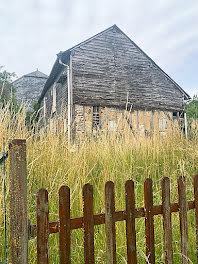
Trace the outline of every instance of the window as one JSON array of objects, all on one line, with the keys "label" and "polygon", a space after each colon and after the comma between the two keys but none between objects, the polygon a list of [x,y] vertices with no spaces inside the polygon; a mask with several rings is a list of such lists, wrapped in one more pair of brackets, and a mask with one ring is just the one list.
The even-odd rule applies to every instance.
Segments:
[{"label": "window", "polygon": [[176,112],[173,112],[173,120],[181,118],[184,118],[184,111],[180,111]]},{"label": "window", "polygon": [[177,112],[173,112],[173,120],[177,119],[178,117],[178,113]]},{"label": "window", "polygon": [[167,120],[163,118],[164,119],[159,119],[159,131],[161,132],[165,132],[167,129]]},{"label": "window", "polygon": [[93,106],[92,121],[92,128],[94,129],[98,129],[100,125],[100,117],[101,119],[100,111],[100,107],[98,106]]},{"label": "window", "polygon": [[56,84],[54,84],[52,90],[52,98],[53,96],[52,101],[53,99],[52,106],[52,113],[56,112]]},{"label": "window", "polygon": [[108,123],[108,130],[112,132],[117,130],[117,127],[116,120],[109,120]]}]

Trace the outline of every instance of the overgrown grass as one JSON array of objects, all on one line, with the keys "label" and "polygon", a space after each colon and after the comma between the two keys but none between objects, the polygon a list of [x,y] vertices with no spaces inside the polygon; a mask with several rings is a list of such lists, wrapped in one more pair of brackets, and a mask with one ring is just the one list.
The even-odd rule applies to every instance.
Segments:
[{"label": "overgrown grass", "polygon": [[[29,217],[32,223],[36,223],[36,195],[38,190],[42,187],[46,188],[49,194],[50,220],[58,220],[58,191],[61,185],[65,184],[69,186],[71,190],[71,216],[82,216],[83,205],[82,196],[82,188],[85,183],[91,183],[94,187],[94,213],[104,212],[104,187],[106,181],[111,180],[115,182],[115,192],[116,210],[120,210],[125,208],[125,192],[124,187],[126,179],[133,179],[135,183],[136,206],[140,207],[144,205],[143,183],[146,177],[153,178],[154,200],[155,204],[161,204],[161,181],[162,177],[166,176],[170,177],[171,183],[171,194],[172,202],[176,202],[178,198],[177,193],[177,176],[182,175],[186,176],[187,190],[187,199],[193,199],[193,177],[198,171],[198,139],[186,140],[179,134],[162,139],[157,138],[142,138],[138,139],[129,135],[124,138],[113,138],[102,136],[96,139],[90,138],[69,146],[64,135],[56,135],[51,133],[35,135],[25,127],[25,111],[20,111],[22,112],[13,118],[7,110],[6,117],[0,113],[0,140],[5,137],[7,143],[10,138],[27,138],[28,186],[28,203]],[[124,222],[116,223],[117,259],[117,263],[126,263],[126,249],[125,226]],[[95,251],[96,263],[105,263],[105,235],[104,226],[95,226]],[[72,263],[83,263],[83,230],[72,231]],[[155,216],[155,225],[156,263],[164,263],[163,246],[162,216]],[[139,263],[145,263],[145,228],[144,219],[137,219],[136,222],[138,259]],[[196,251],[194,211],[188,213],[189,241],[189,256],[192,263],[196,263]],[[180,251],[180,246],[179,223],[178,213],[174,213],[172,218],[173,232],[174,262],[179,263],[181,258]],[[58,235],[50,235],[50,263],[59,263],[58,244]],[[36,238],[29,241],[29,263],[36,263]],[[1,194],[1,208],[0,221],[3,222],[2,196],[3,188]],[[3,228],[1,228],[1,233],[3,236]]]}]

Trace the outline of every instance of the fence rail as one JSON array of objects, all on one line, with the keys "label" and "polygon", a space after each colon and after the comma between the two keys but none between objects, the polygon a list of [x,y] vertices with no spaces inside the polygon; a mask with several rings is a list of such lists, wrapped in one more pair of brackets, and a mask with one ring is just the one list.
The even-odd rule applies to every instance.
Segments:
[{"label": "fence rail", "polygon": [[[49,222],[48,192],[44,189],[38,190],[37,201],[37,225],[29,225],[29,233],[31,237],[37,237],[37,264],[49,264],[49,235],[55,233],[59,233],[59,240],[60,264],[71,264],[71,232],[75,229],[84,229],[84,263],[91,264],[95,263],[94,246],[94,226],[97,225],[105,224],[106,242],[106,258],[108,264],[116,264],[116,240],[115,223],[119,221],[125,221],[126,225],[127,263],[131,264],[137,263],[136,240],[136,219],[141,217],[145,218],[145,229],[146,253],[147,263],[155,264],[154,215],[162,215],[163,221],[164,255],[165,264],[173,263],[172,231],[171,214],[174,212],[179,212],[181,244],[181,260],[182,264],[190,263],[188,256],[188,229],[187,214],[189,210],[195,209],[195,223],[197,264],[198,262],[198,174],[194,178],[194,200],[187,201],[186,196],[186,186],[184,177],[178,177],[178,203],[171,203],[170,194],[170,180],[166,177],[162,179],[162,205],[153,205],[153,188],[151,179],[146,179],[144,183],[144,207],[136,208],[135,203],[134,181],[128,180],[125,185],[125,209],[120,211],[115,211],[115,198],[114,183],[110,181],[105,184],[105,213],[98,214],[94,214],[93,199],[93,186],[89,184],[84,185],[82,192],[83,196],[83,217],[70,218],[70,189],[66,186],[62,186],[59,191],[59,219],[53,222]],[[28,226],[27,203],[27,185],[26,181],[27,177],[26,162],[26,144],[25,140],[13,140],[10,144],[9,148],[10,170],[10,233],[11,261],[14,264],[28,263]]]},{"label": "fence rail", "polygon": [[186,194],[185,177],[178,177],[178,203],[171,203],[170,194],[170,181],[168,177],[163,178],[161,183],[162,187],[162,205],[153,205],[153,192],[151,179],[146,179],[144,183],[144,202],[145,206],[140,208],[135,208],[135,200],[134,183],[132,180],[128,180],[125,185],[125,209],[121,211],[115,211],[115,200],[114,183],[110,181],[105,184],[105,213],[98,214],[94,214],[93,201],[93,186],[89,184],[84,185],[82,192],[84,204],[82,217],[70,218],[70,189],[66,186],[62,186],[59,191],[59,221],[49,222],[48,192],[44,189],[39,190],[37,197],[37,225],[31,225],[30,231],[31,237],[37,236],[37,257],[38,263],[49,263],[48,253],[48,245],[49,235],[55,233],[59,233],[59,238],[60,263],[71,263],[71,230],[84,228],[84,263],[94,263],[94,226],[97,225],[105,224],[106,242],[106,253],[107,263],[116,263],[116,240],[115,223],[119,221],[126,221],[127,263],[137,263],[135,219],[145,217],[146,256],[149,264],[155,263],[154,218],[155,215],[162,215],[163,219],[163,230],[165,263],[173,263],[172,233],[171,216],[172,212],[179,212],[181,243],[181,257],[182,263],[189,263],[188,254],[188,235],[187,212],[195,208],[197,249],[198,249],[198,174],[194,178],[194,200],[190,201],[186,201]]}]

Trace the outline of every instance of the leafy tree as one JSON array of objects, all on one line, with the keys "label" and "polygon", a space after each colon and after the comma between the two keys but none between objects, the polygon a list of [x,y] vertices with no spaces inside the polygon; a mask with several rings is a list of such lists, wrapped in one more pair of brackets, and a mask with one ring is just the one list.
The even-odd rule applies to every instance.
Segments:
[{"label": "leafy tree", "polygon": [[2,71],[3,67],[1,65],[0,67],[0,105],[4,105],[3,106],[9,102],[13,103],[12,104],[16,105],[16,92],[13,86],[12,81],[13,77],[16,77],[16,75],[15,73],[11,73],[5,70]]},{"label": "leafy tree", "polygon": [[188,118],[191,118],[198,119],[198,96],[196,95],[194,95],[192,100],[186,105],[186,113]]}]

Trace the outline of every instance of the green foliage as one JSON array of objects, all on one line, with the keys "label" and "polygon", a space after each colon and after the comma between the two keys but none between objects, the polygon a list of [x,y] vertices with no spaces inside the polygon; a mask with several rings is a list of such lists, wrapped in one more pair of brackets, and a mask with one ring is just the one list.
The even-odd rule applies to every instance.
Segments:
[{"label": "green foliage", "polygon": [[40,108],[40,106],[37,100],[35,103],[34,101],[33,108],[34,112],[38,112]]},{"label": "green foliage", "polygon": [[[12,73],[1,69],[4,67],[0,66],[0,107],[3,108],[7,107],[9,104],[9,108],[10,112],[14,114],[18,112],[18,111],[22,111],[22,109],[17,103],[16,94],[16,90],[12,82],[13,82],[13,78],[17,76],[16,75],[13,71]],[[33,106],[33,111],[27,111],[26,114],[26,124],[30,125],[30,126],[36,121],[37,123],[38,119],[38,114],[39,106],[38,102],[35,102]]]},{"label": "green foliage", "polygon": [[186,105],[186,113],[188,118],[191,118],[198,119],[198,96],[196,95],[194,95],[192,100]]},{"label": "green foliage", "polygon": [[13,73],[11,73],[5,70],[2,71],[2,68],[4,67],[0,67],[0,105],[4,106],[9,102],[13,103],[12,104],[12,107],[17,108],[16,97],[16,92],[14,87],[12,83],[13,76],[14,77],[16,77],[16,75],[13,71]]}]

